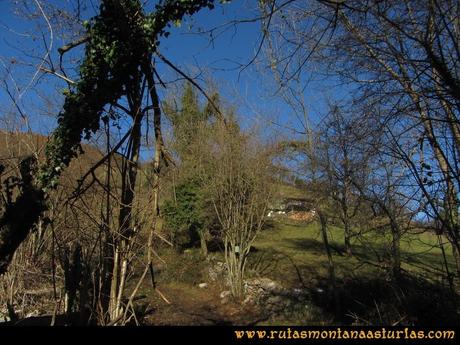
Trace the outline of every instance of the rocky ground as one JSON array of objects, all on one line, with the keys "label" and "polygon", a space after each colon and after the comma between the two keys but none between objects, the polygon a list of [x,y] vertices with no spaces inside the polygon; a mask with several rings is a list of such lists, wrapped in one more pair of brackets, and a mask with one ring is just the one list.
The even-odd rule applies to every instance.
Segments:
[{"label": "rocky ground", "polygon": [[[249,278],[244,282],[245,298],[239,301],[233,299],[228,284],[219,282],[225,281],[225,263],[218,261],[213,261],[207,269],[207,279],[193,286],[185,284],[168,284],[161,287],[162,292],[166,295],[171,304],[167,304],[161,297],[156,296],[152,299],[153,307],[145,320],[146,324],[163,325],[252,325],[267,322],[284,314],[298,313],[311,314],[315,308],[311,302],[311,293],[305,289],[284,287],[281,283],[266,277],[255,277]],[[321,290],[314,293],[322,293]]]}]

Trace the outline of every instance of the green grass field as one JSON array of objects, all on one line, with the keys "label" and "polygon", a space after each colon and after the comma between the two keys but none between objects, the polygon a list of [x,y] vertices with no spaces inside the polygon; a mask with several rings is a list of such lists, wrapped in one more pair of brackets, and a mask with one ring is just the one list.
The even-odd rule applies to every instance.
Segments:
[{"label": "green grass field", "polygon": [[[311,280],[319,279],[327,277],[328,262],[318,222],[306,224],[279,218],[269,223],[267,227],[258,237],[254,245],[258,251],[251,254],[251,260],[250,269],[255,273],[261,275],[268,275],[275,279],[279,279],[294,285]],[[381,273],[378,266],[385,266],[384,257],[388,256],[389,238],[375,233],[364,235],[361,239],[352,241],[353,256],[349,257],[345,255],[343,248],[343,229],[330,225],[328,234],[338,278],[352,277],[358,275],[376,274]],[[421,275],[432,280],[440,280],[445,274],[445,270],[441,250],[438,244],[438,239],[434,234],[425,233],[421,234],[405,234],[401,240],[402,269],[412,274]],[[454,272],[454,265],[451,251],[447,244],[445,248],[450,272]]]},{"label": "green grass field", "polygon": [[[369,324],[382,324],[397,323],[399,318],[402,323],[430,324],[432,316],[436,315],[437,320],[458,320],[458,312],[448,299],[440,301],[448,294],[441,248],[440,250],[437,236],[428,233],[418,234],[405,234],[401,240],[402,268],[405,276],[400,287],[389,281],[388,259],[389,238],[375,233],[370,233],[352,242],[353,257],[347,257],[343,247],[343,229],[330,225],[328,234],[334,263],[338,296],[342,310],[338,316],[323,299],[310,306],[305,306],[306,310],[286,314],[268,321],[264,324],[326,324],[347,323],[353,320],[358,323]],[[295,287],[313,291],[319,287],[326,290],[328,282],[328,262],[318,222],[306,224],[292,221],[285,218],[278,218],[270,223],[259,236],[254,245],[256,250],[251,253],[248,268],[249,274],[268,277],[290,287]],[[454,273],[454,265],[450,248],[445,245],[449,271]]]},{"label": "green grass field", "polygon": [[[456,305],[452,300],[458,297],[450,295],[444,276],[441,251],[438,246],[437,237],[430,234],[404,235],[401,242],[404,279],[396,285],[389,277],[385,256],[389,239],[375,233],[366,234],[363,241],[352,241],[353,257],[344,255],[342,229],[330,225],[329,234],[336,276],[336,291],[341,310],[335,310],[328,293],[328,263],[318,222],[304,223],[296,222],[283,217],[272,220],[259,235],[248,258],[247,277],[264,277],[272,279],[287,289],[300,289],[310,297],[300,302],[296,301],[283,311],[267,316],[260,311],[238,301],[231,301],[222,305],[220,293],[228,288],[221,282],[209,282],[206,275],[211,261],[203,259],[198,248],[192,248],[181,254],[165,247],[160,253],[165,263],[157,263],[156,267],[160,270],[157,276],[158,287],[172,303],[168,305],[145,283],[142,292],[156,311],[148,322],[155,324],[211,325],[215,324],[300,325],[363,324],[367,325],[410,324],[424,325],[441,324],[449,325],[460,321]],[[216,260],[223,261],[222,253],[217,251],[210,254]],[[449,268],[452,272],[454,267],[450,250],[448,250]],[[208,282],[208,288],[202,289],[197,286],[203,282]]]}]

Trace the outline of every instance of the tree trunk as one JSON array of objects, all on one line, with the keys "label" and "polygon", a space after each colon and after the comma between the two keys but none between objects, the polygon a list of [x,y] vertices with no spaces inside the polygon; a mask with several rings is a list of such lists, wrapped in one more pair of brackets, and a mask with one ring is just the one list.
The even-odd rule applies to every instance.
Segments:
[{"label": "tree trunk", "polygon": [[33,181],[33,176],[36,160],[32,157],[27,157],[20,162],[21,181],[23,185],[20,194],[14,202],[6,205],[0,220],[0,275],[6,272],[7,268],[13,257],[16,250],[19,246],[26,238],[33,229],[42,213],[45,209],[44,192],[34,186]]},{"label": "tree trunk", "polygon": [[332,255],[330,247],[328,240],[327,229],[327,217],[321,210],[318,213],[320,219],[321,227],[321,231],[323,242],[327,256],[328,260],[329,284],[329,297],[333,299],[334,307],[336,313],[340,313],[340,302],[337,289],[336,288],[336,284],[335,269]]},{"label": "tree trunk", "polygon": [[392,271],[393,277],[397,280],[401,277],[401,258],[400,243],[401,233],[398,225],[396,219],[391,219],[391,230],[392,240],[391,244],[392,266]]},{"label": "tree trunk", "polygon": [[121,302],[125,286],[127,271],[127,257],[130,251],[132,238],[135,232],[133,227],[132,212],[137,176],[139,155],[141,144],[141,127],[143,116],[141,109],[142,104],[140,82],[140,74],[137,74],[138,83],[134,83],[135,89],[129,90],[128,101],[130,104],[130,112],[133,122],[129,144],[128,157],[123,161],[122,170],[121,200],[118,221],[118,231],[115,237],[114,246],[114,261],[112,278],[111,282],[110,305],[110,321],[115,321],[121,316],[122,312]]},{"label": "tree trunk", "polygon": [[205,230],[201,230],[199,233],[200,239],[200,243],[202,255],[207,258],[208,252],[206,237],[206,232]]},{"label": "tree trunk", "polygon": [[119,276],[118,278],[119,266],[119,262],[120,260],[119,255],[119,251],[118,247],[113,248],[114,252],[112,254],[113,258],[113,262],[111,278],[110,285],[110,297],[108,313],[109,317],[109,321],[113,321],[116,317],[117,312],[116,309],[116,302],[118,286]]},{"label": "tree trunk", "polygon": [[238,300],[243,296],[243,277],[244,279],[243,264],[242,257],[240,257],[241,253],[235,250],[237,246],[233,240],[226,239],[224,244],[224,248],[225,260],[227,265],[228,273],[228,277],[230,286],[230,290],[233,297]]},{"label": "tree trunk", "polygon": [[452,252],[455,264],[456,264],[456,268],[458,277],[460,277],[460,256],[458,248],[456,245],[452,244]]},{"label": "tree trunk", "polygon": [[[448,262],[444,246],[443,239],[441,233],[437,235],[440,249],[441,249],[443,260],[443,269],[445,269],[446,275],[449,285],[450,289],[453,295],[455,292],[455,288],[453,279],[453,275],[451,274],[449,269]],[[455,257],[455,249],[454,245],[452,248],[454,252],[454,259],[457,261]]]},{"label": "tree trunk", "polygon": [[63,254],[63,260],[62,264],[64,272],[65,304],[65,311],[67,318],[69,322],[73,322],[73,313],[77,312],[76,307],[79,306],[77,299],[77,295],[80,291],[80,285],[82,278],[82,265],[81,261],[82,257],[82,252],[81,247],[78,243],[73,249],[71,247],[65,250]]},{"label": "tree trunk", "polygon": [[345,248],[347,255],[351,257],[353,254],[352,255],[351,238],[351,228],[349,222],[349,221],[346,217],[344,220],[344,242]]}]

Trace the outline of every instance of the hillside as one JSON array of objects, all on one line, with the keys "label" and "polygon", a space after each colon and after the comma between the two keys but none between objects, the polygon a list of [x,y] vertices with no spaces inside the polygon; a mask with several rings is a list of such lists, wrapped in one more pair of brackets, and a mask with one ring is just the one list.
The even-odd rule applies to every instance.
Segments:
[{"label": "hillside", "polygon": [[[145,283],[140,294],[146,313],[144,322],[148,324],[173,325],[281,325],[384,324],[405,324],[432,325],[441,322],[445,325],[458,325],[460,317],[449,298],[450,294],[445,281],[440,285],[445,274],[442,262],[442,254],[434,234],[406,234],[402,239],[402,249],[404,278],[398,287],[388,280],[381,259],[386,255],[388,238],[371,235],[359,242],[353,242],[354,257],[346,256],[343,244],[343,230],[334,226],[330,227],[329,238],[336,275],[336,291],[340,304],[340,310],[334,309],[327,296],[330,286],[328,278],[328,260],[320,232],[320,225],[317,219],[307,222],[294,221],[283,215],[268,220],[265,228],[257,239],[248,258],[246,287],[248,294],[243,303],[230,299],[224,276],[220,276],[224,258],[220,252],[212,252],[204,262],[198,248],[191,248],[180,254],[171,249],[160,246],[157,251],[162,259],[155,262],[157,286],[163,296],[153,290],[150,283]],[[283,198],[293,195],[299,197],[302,192],[286,185],[280,194]],[[455,270],[454,258],[448,255],[449,269]]]}]

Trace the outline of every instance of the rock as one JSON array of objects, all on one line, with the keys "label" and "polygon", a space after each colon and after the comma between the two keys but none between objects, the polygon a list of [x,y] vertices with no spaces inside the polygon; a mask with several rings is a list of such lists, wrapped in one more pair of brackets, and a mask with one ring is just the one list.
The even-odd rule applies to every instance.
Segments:
[{"label": "rock", "polygon": [[242,303],[243,304],[247,304],[253,302],[251,298],[251,296],[247,296]]},{"label": "rock", "polygon": [[263,277],[261,278],[255,278],[249,279],[245,281],[245,288],[250,291],[252,290],[260,292],[266,291],[271,292],[278,292],[282,290],[283,290],[282,286],[277,283],[274,281],[268,278]]},{"label": "rock", "polygon": [[199,286],[199,288],[207,288],[208,286],[208,284],[206,283],[201,283],[197,286]]},{"label": "rock", "polygon": [[11,321],[11,320],[8,314],[8,312],[5,308],[5,310],[0,310],[0,323],[4,322],[8,322]]},{"label": "rock", "polygon": [[287,312],[298,305],[304,305],[309,299],[309,293],[306,289],[294,288],[290,289],[283,287],[280,283],[265,277],[259,277],[255,278],[246,279],[244,286],[245,290],[245,299],[242,304],[250,303],[260,307],[271,314],[275,314]]},{"label": "rock", "polygon": [[220,294],[220,298],[222,299],[225,298],[231,294],[232,293],[228,290],[224,290],[226,291],[222,291]]},{"label": "rock", "polygon": [[38,316],[40,315],[40,312],[38,310],[34,310],[34,311],[27,313],[25,317],[28,318]]},{"label": "rock", "polygon": [[227,304],[229,301],[231,297],[231,292],[229,290],[225,290],[220,293],[221,303],[222,304]]},{"label": "rock", "polygon": [[308,292],[308,291],[296,288],[294,288],[290,293],[292,297],[296,298],[299,301],[303,301],[308,300],[310,296]]},{"label": "rock", "polygon": [[208,270],[208,276],[210,281],[214,282],[218,281],[222,281],[224,279],[222,279],[226,271],[226,266],[225,262],[217,261],[210,266]]},{"label": "rock", "polygon": [[252,303],[262,305],[264,305],[267,299],[272,296],[281,294],[285,289],[278,283],[268,278],[262,277],[258,277],[256,278],[251,278],[246,280],[244,284],[244,288],[246,296],[244,303]]},{"label": "rock", "polygon": [[284,304],[284,299],[280,296],[270,296],[266,301],[267,304],[272,305],[280,305]]}]

